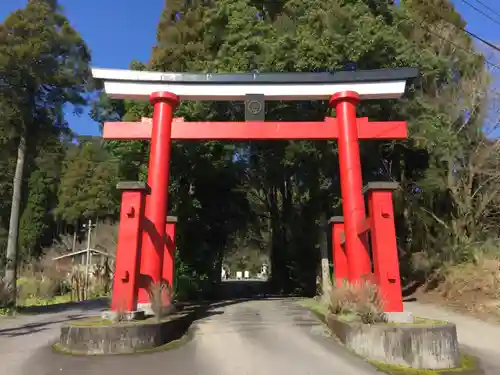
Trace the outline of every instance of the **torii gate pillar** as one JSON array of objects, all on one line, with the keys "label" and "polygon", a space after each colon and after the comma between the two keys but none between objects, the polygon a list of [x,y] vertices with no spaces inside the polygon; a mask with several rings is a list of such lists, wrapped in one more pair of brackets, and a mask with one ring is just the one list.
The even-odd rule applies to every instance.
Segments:
[{"label": "torii gate pillar", "polygon": [[357,227],[365,218],[366,214],[364,200],[362,193],[363,186],[358,137],[358,130],[356,114],[356,106],[360,100],[359,94],[351,91],[345,91],[334,94],[331,98],[329,103],[331,107],[336,109],[338,126],[338,146],[342,204],[346,241],[345,249],[348,261],[349,276],[350,282],[359,282],[371,274],[371,260],[363,236],[359,236]]},{"label": "torii gate pillar", "polygon": [[146,199],[146,205],[144,225],[143,243],[140,268],[142,280],[139,287],[138,302],[138,309],[149,312],[151,308],[150,295],[150,286],[162,282],[162,268],[169,262],[173,262],[173,259],[163,259],[170,254],[164,251],[164,241],[167,216],[169,179],[171,148],[171,139],[173,114],[179,102],[178,96],[168,92],[154,92],[149,99],[154,107],[148,173],[148,184],[151,188],[151,193]]}]

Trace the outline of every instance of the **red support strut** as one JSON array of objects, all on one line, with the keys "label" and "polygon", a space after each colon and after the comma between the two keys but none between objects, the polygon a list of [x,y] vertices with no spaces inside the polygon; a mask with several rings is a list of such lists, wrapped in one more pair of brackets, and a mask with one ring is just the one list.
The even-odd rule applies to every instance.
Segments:
[{"label": "red support strut", "polygon": [[166,92],[156,92],[151,95],[150,101],[154,108],[148,174],[148,183],[151,188],[151,195],[147,197],[146,207],[141,267],[141,273],[144,281],[140,284],[138,308],[144,310],[150,310],[149,289],[151,283],[157,284],[161,282],[164,253],[164,241],[167,212],[171,145],[171,134],[173,115],[175,109],[179,103],[179,99],[176,95]]},{"label": "red support strut", "polygon": [[[176,243],[175,238],[175,234],[177,221],[177,217],[172,216],[168,216],[167,221],[165,233],[165,246],[163,262],[162,271],[162,278],[167,284],[173,293],[174,287],[174,280],[175,258]],[[170,299],[163,302],[167,305],[171,303]]]},{"label": "red support strut", "polygon": [[364,242],[358,234],[358,226],[366,217],[364,200],[362,193],[362,175],[359,150],[356,111],[356,106],[360,99],[359,95],[354,92],[347,91],[337,93],[330,98],[330,107],[335,108],[337,113],[339,162],[341,182],[341,190],[345,232],[345,247],[348,260],[350,282],[359,282],[371,275],[371,265],[369,253]]},{"label": "red support strut", "polygon": [[142,227],[145,208],[145,197],[149,192],[149,186],[141,182],[122,182],[117,185],[117,189],[122,190],[122,197],[118,238],[116,253],[116,260],[111,307],[111,311],[118,312],[133,312],[137,310],[137,298],[140,264],[140,253],[142,238]]},{"label": "red support strut", "polygon": [[332,234],[332,256],[334,272],[334,278],[336,287],[340,287],[346,279],[348,281],[348,261],[344,249],[343,241],[344,231],[344,221],[343,217],[333,217],[330,219]]},{"label": "red support strut", "polygon": [[399,268],[398,251],[397,246],[392,195],[393,190],[397,189],[398,184],[389,182],[375,182],[367,185],[364,190],[368,192],[368,199],[369,213],[372,225],[371,234],[372,250],[375,274],[377,282],[384,300],[384,312],[403,312],[403,307],[402,292]]}]

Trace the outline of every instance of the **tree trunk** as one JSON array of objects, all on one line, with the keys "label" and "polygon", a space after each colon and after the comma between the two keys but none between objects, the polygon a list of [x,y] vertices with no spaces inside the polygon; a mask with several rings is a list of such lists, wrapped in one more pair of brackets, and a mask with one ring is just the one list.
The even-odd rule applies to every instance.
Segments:
[{"label": "tree trunk", "polygon": [[21,207],[21,198],[25,163],[26,145],[26,133],[23,133],[20,138],[18,148],[16,165],[13,183],[12,202],[11,207],[6,258],[6,268],[4,281],[6,285],[8,294],[8,299],[7,304],[11,306],[16,306],[17,288],[17,268],[18,246],[19,223]]},{"label": "tree trunk", "polygon": [[332,286],[330,275],[328,249],[327,233],[328,223],[325,213],[321,213],[320,220],[319,243],[321,258],[321,273],[322,299],[328,300],[329,293]]}]

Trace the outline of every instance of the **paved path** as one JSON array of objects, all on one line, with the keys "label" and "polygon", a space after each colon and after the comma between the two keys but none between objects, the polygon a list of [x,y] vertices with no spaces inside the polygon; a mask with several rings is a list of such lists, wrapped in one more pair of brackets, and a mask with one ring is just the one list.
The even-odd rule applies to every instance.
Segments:
[{"label": "paved path", "polygon": [[442,307],[414,302],[409,302],[405,304],[405,310],[412,311],[415,316],[427,317],[432,319],[445,320],[456,324],[459,343],[470,354],[480,358],[481,364],[487,375],[496,375],[500,374],[500,325],[485,322],[471,317],[465,316]]},{"label": "paved path", "polygon": [[[98,314],[103,308],[103,303],[98,301],[92,301],[89,303],[85,303],[80,306],[71,305],[66,307],[61,311],[55,311],[46,313],[27,315],[20,315],[15,318],[0,318],[0,374],[19,375],[25,373],[23,369],[25,364],[30,361],[37,352],[41,349],[45,349],[50,353],[51,344],[58,338],[60,325],[68,321]],[[38,374],[42,375],[55,374],[54,372],[43,372],[34,367],[30,375]]]},{"label": "paved path", "polygon": [[53,353],[49,344],[57,338],[62,320],[90,313],[75,310],[39,317],[36,323],[25,327],[0,329],[0,345],[1,373],[12,375],[138,375],[166,375],[275,375],[279,374],[296,375],[316,375],[327,374],[350,375],[375,375],[380,374],[365,362],[353,356],[329,337],[324,328],[308,311],[289,300],[260,300],[230,304],[214,309],[210,315],[194,323],[195,330],[194,339],[182,347],[169,351],[129,356],[87,357],[70,356]]},{"label": "paved path", "polygon": [[[192,341],[178,349],[162,352],[130,356],[86,357],[69,356],[53,353],[50,345],[57,340],[60,325],[66,321],[96,314],[103,309],[98,305],[74,307],[64,311],[28,316],[21,316],[15,319],[0,319],[0,374],[19,375],[135,375],[139,374],[150,375],[235,375],[266,375],[270,374],[307,375],[335,374],[344,375],[374,375],[378,374],[372,367],[347,352],[329,337],[320,323],[305,309],[296,305],[292,300],[262,300],[230,304],[213,309],[210,315],[194,323],[195,336]],[[491,324],[455,313],[440,307],[412,302],[406,303],[405,308],[420,316],[451,321],[457,325],[459,340],[468,352],[479,357],[487,374],[500,375],[500,325]]]}]

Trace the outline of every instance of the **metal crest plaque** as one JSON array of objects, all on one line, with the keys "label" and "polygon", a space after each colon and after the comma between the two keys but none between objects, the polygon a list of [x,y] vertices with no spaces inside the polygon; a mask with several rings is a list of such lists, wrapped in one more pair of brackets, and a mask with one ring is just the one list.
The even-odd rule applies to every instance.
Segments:
[{"label": "metal crest plaque", "polygon": [[265,96],[262,94],[247,94],[245,97],[245,121],[265,121]]}]

